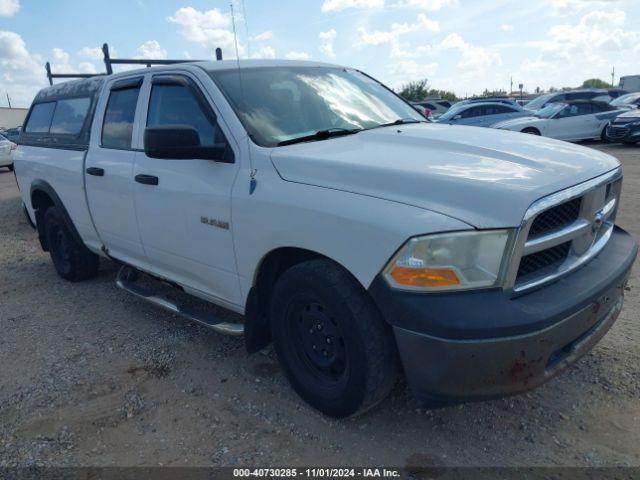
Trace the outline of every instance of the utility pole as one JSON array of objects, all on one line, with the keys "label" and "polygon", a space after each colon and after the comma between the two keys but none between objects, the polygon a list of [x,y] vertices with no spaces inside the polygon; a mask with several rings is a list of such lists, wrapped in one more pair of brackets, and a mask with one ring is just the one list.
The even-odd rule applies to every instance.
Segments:
[{"label": "utility pole", "polygon": [[8,93],[8,91],[6,94],[8,105],[11,110],[12,106],[11,108],[11,102],[10,97]]},{"label": "utility pole", "polygon": [[513,78],[511,75],[510,80],[510,94],[513,94],[513,87],[514,81],[513,83]]},{"label": "utility pole", "polygon": [[612,88],[615,87],[615,66],[613,66],[612,75],[612,80],[611,84]]}]

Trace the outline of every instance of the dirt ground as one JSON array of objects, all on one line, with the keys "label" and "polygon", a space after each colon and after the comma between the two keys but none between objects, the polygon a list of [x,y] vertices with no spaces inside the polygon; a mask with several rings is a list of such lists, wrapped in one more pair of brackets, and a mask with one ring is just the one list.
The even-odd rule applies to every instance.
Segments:
[{"label": "dirt ground", "polygon": [[[180,466],[385,465],[401,467],[411,464],[438,466],[640,466],[640,267],[633,272],[624,310],[614,328],[591,353],[563,375],[527,395],[425,412],[401,383],[391,397],[373,411],[357,419],[333,422],[307,407],[289,387],[271,351],[248,356],[241,339],[225,338],[146,304],[115,288],[115,267],[104,261],[97,279],[74,285],[57,278],[48,255],[40,250],[36,236],[24,218],[13,174],[1,169],[0,178],[0,466],[65,465],[98,466]],[[626,179],[619,224],[640,239],[640,148],[589,144],[616,155],[625,165]]]}]

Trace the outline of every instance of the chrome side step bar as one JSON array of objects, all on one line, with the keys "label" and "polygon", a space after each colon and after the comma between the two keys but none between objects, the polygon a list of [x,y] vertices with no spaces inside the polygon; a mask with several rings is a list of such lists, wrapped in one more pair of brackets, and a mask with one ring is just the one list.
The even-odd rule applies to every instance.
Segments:
[{"label": "chrome side step bar", "polygon": [[116,281],[117,287],[134,295],[154,305],[162,308],[215,331],[226,335],[235,336],[242,336],[244,333],[244,325],[239,323],[231,323],[225,322],[213,315],[196,311],[188,306],[177,303],[158,295],[152,290],[129,279],[136,275],[137,271],[131,267],[125,265],[121,267],[118,273]]}]

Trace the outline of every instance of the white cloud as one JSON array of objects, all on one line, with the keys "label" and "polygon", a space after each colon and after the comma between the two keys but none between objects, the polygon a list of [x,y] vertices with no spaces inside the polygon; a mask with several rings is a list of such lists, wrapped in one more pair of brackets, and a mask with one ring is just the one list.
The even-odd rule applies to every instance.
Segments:
[{"label": "white cloud", "polygon": [[167,59],[167,51],[161,47],[158,41],[154,40],[149,40],[138,47],[135,54],[135,58],[150,59]]},{"label": "white cloud", "polygon": [[514,26],[510,24],[502,24],[501,26],[501,30],[505,32],[513,32],[514,30]]},{"label": "white cloud", "polygon": [[0,0],[0,17],[11,17],[15,15],[20,9],[20,0]]},{"label": "white cloud", "polygon": [[362,44],[368,45],[394,44],[403,35],[425,30],[433,32],[440,32],[439,22],[431,20],[424,14],[420,14],[416,23],[393,23],[389,31],[375,31],[370,33],[363,27],[359,27],[357,31]]},{"label": "white cloud", "polygon": [[252,60],[253,59],[274,59],[276,56],[276,52],[274,48],[270,46],[262,46],[257,52],[253,52],[251,55]]},{"label": "white cloud", "polygon": [[438,11],[446,7],[455,7],[459,5],[459,0],[401,0],[391,6],[397,8],[416,8],[425,10],[430,11]]},{"label": "white cloud", "polygon": [[293,60],[309,60],[311,57],[308,53],[304,52],[290,51],[285,56],[286,59]]},{"label": "white cloud", "polygon": [[419,52],[408,44],[401,41],[402,36],[413,33],[429,31],[434,33],[440,31],[440,27],[439,23],[428,18],[424,13],[419,14],[415,23],[393,23],[389,30],[382,31],[378,30],[369,33],[364,27],[359,27],[357,30],[360,45],[372,46],[387,45],[391,45],[391,56],[395,58],[408,58],[413,57],[425,52],[426,46],[418,47],[423,51]]},{"label": "white cloud", "polygon": [[[197,10],[192,7],[184,7],[177,10],[173,16],[168,17],[169,21],[178,25],[180,34],[189,41],[196,43],[212,52],[218,47],[222,48],[226,58],[231,57],[230,52],[235,52],[235,45],[230,14],[224,13],[219,9],[215,8],[210,10],[204,11]],[[240,56],[244,53],[244,47],[239,45]]]},{"label": "white cloud", "polygon": [[419,62],[412,60],[404,60],[394,63],[390,70],[391,74],[395,77],[398,78],[400,83],[405,83],[414,80],[419,80],[428,78],[432,78],[437,71],[438,67],[438,63],[429,63]]},{"label": "white cloud", "polygon": [[271,40],[273,37],[273,31],[269,30],[250,38],[251,41],[264,41]]},{"label": "white cloud", "polygon": [[[100,47],[84,47],[77,52],[77,56],[83,58],[94,60],[101,60],[104,58],[102,50]],[[114,49],[110,49],[110,54],[115,57],[113,50]]]},{"label": "white cloud", "polygon": [[325,32],[321,32],[319,35],[321,42],[319,49],[322,53],[331,58],[337,57],[334,50],[334,43],[337,33],[335,29],[330,30]]},{"label": "white cloud", "polygon": [[619,0],[550,0],[551,5],[554,9],[563,13],[582,10],[587,7],[592,6],[597,6],[610,5],[614,3],[619,2]]},{"label": "white cloud", "polygon": [[383,8],[385,1],[383,0],[324,0],[324,3],[322,4],[321,11],[325,13],[332,12],[336,12],[351,8]]},{"label": "white cloud", "polygon": [[500,54],[481,47],[472,45],[467,42],[457,33],[453,33],[449,35],[440,43],[439,48],[443,50],[457,50],[461,55],[461,59],[457,66],[462,69],[470,69],[474,70],[494,66],[498,66],[502,65],[502,60]]}]

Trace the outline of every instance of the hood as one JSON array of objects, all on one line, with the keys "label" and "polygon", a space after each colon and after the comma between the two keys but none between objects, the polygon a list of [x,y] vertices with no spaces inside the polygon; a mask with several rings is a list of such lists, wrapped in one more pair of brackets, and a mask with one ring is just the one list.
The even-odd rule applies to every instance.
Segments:
[{"label": "hood", "polygon": [[616,117],[615,122],[616,123],[626,123],[638,120],[639,122],[640,120],[640,110],[636,109],[629,111],[621,114]]},{"label": "hood", "polygon": [[508,120],[494,124],[491,128],[501,128],[506,129],[522,127],[535,124],[545,120],[535,116],[531,115],[520,117]]},{"label": "hood", "polygon": [[419,124],[375,129],[344,137],[277,148],[272,151],[272,162],[284,180],[362,194],[411,205],[438,212],[463,221],[477,228],[498,228],[519,226],[529,205],[540,198],[585,181],[617,168],[619,164],[616,159],[601,152],[572,144],[525,134],[482,128],[431,124]]}]

